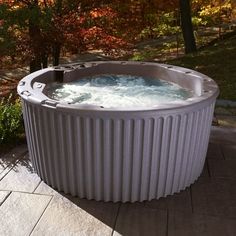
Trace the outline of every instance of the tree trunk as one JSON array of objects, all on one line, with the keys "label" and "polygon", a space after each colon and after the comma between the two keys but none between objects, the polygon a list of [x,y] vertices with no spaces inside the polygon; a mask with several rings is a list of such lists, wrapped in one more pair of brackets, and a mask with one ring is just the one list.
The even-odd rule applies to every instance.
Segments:
[{"label": "tree trunk", "polygon": [[[29,35],[32,47],[32,51],[33,55],[30,64],[30,72],[33,72],[41,69],[41,54],[40,49],[41,43],[40,38],[41,40],[41,34],[40,29],[38,25],[33,17],[33,12],[29,19]],[[37,6],[38,8],[38,3],[36,0],[33,5],[29,5],[29,9],[33,11]]]},{"label": "tree trunk", "polygon": [[43,68],[47,68],[48,66],[48,55],[45,53],[43,53],[42,58],[42,62]]},{"label": "tree trunk", "polygon": [[41,61],[37,59],[36,61],[36,59],[32,59],[30,62],[30,73],[34,72],[41,69]]},{"label": "tree trunk", "polygon": [[30,21],[29,22],[29,34],[31,42],[32,48],[33,56],[30,63],[30,70],[31,74],[33,72],[41,69],[41,55],[39,47],[39,40],[38,40],[40,36],[40,29]]},{"label": "tree trunk", "polygon": [[59,43],[55,43],[53,46],[53,53],[52,51],[53,55],[52,55],[53,57],[53,66],[57,66],[59,63],[60,54],[61,46]]},{"label": "tree trunk", "polygon": [[[61,47],[61,43],[60,43],[57,41],[55,41],[52,46],[52,54],[53,62],[53,66],[57,66],[59,63]],[[62,15],[62,0],[58,0],[55,2],[56,10],[56,15],[59,17],[63,16]]]},{"label": "tree trunk", "polygon": [[193,32],[193,28],[191,19],[191,15],[190,0],[179,0],[180,9],[181,25],[184,40],[185,48],[185,54],[195,52],[197,51],[194,34]]}]

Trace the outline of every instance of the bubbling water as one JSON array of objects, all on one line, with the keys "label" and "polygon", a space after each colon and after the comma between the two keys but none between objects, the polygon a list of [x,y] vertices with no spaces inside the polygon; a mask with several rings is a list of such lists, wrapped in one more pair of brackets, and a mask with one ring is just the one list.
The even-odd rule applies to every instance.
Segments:
[{"label": "bubbling water", "polygon": [[179,101],[183,101],[193,96],[193,92],[183,88],[176,84],[169,82],[163,80],[130,75],[113,75],[103,74],[89,77],[85,77],[69,83],[53,83],[48,86],[46,92],[47,96],[53,99],[74,104],[87,104],[101,106],[107,108],[124,107],[122,108],[135,107],[142,107],[155,106],[166,103],[174,103]]}]

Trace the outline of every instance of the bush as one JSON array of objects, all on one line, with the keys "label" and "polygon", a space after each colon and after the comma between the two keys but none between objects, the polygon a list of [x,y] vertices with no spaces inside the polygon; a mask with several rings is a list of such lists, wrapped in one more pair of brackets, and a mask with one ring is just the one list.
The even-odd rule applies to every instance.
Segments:
[{"label": "bush", "polygon": [[4,98],[0,100],[0,144],[6,144],[11,143],[16,141],[16,139],[20,137],[24,133],[24,129],[22,111],[19,99],[12,101],[11,101],[12,96],[11,95],[8,99],[4,99]]}]

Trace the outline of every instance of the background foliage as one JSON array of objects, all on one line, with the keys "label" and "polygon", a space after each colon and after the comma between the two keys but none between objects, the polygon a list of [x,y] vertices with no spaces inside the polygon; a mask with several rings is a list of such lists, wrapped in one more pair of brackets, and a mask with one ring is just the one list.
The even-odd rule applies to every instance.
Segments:
[{"label": "background foliage", "polygon": [[[101,50],[107,55],[117,55],[120,50],[128,49],[137,42],[141,40],[153,39],[157,39],[163,36],[179,36],[175,38],[181,45],[182,40],[180,24],[179,0],[166,1],[160,0],[148,0],[150,1],[139,0],[135,1],[131,0],[100,1],[88,0],[36,0],[0,0],[0,52],[2,56],[10,56],[12,60],[19,59],[25,63],[35,60],[39,60],[42,65],[47,66],[49,59],[61,55],[61,52],[74,53],[80,53],[87,50]],[[191,0],[192,14],[192,19],[196,33],[202,27],[208,27],[217,26],[220,35],[224,25],[230,23],[235,16],[234,4],[234,0]],[[57,56],[56,49],[60,51]],[[197,43],[203,43],[199,39]]]},{"label": "background foliage", "polygon": [[16,139],[20,137],[24,131],[22,115],[21,107],[20,102],[18,99],[14,101],[11,101],[11,95],[7,100],[3,99],[0,102],[0,144],[9,143],[16,141]]}]

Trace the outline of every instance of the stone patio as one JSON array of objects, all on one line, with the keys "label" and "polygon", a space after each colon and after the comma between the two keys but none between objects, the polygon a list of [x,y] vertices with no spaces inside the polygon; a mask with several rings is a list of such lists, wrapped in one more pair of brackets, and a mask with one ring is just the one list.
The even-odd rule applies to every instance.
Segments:
[{"label": "stone patio", "polygon": [[108,203],[92,201],[77,198],[57,192],[45,184],[34,172],[28,157],[27,147],[23,145],[15,148],[10,152],[0,157],[0,236],[17,235],[61,235],[65,236],[74,235],[99,235],[103,236],[110,235],[117,235],[180,236],[221,236],[236,235],[236,129],[217,127],[212,127],[211,137],[205,167],[201,176],[193,185],[180,193],[168,197],[141,203],[128,203],[124,204],[118,203]]}]

